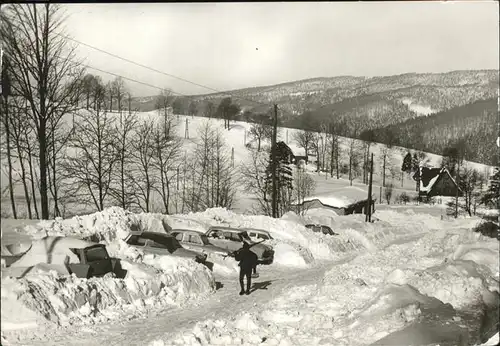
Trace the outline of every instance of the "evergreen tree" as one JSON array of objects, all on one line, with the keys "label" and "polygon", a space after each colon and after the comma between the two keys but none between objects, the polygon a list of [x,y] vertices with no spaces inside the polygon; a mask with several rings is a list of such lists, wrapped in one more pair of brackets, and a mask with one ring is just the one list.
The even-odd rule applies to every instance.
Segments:
[{"label": "evergreen tree", "polygon": [[484,204],[493,203],[498,209],[500,200],[500,169],[497,169],[495,173],[490,179],[490,183],[489,187],[487,191],[482,198],[481,201]]},{"label": "evergreen tree", "polygon": [[403,161],[401,170],[408,173],[411,172],[412,168],[412,157],[410,152],[408,152],[404,158]]},{"label": "evergreen tree", "polygon": [[[277,202],[279,214],[282,215],[289,210],[292,196],[293,184],[293,179],[292,170],[290,166],[290,156],[291,152],[288,146],[283,142],[278,142],[276,145],[276,152],[277,167],[276,171],[277,179],[277,186],[278,192],[277,197],[278,201]],[[269,163],[266,169],[266,199],[272,196],[272,153],[270,153]]]}]

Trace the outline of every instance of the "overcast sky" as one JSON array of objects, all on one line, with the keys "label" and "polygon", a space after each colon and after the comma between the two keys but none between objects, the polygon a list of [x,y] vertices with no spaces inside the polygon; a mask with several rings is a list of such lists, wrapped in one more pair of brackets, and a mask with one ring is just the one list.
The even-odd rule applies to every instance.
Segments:
[{"label": "overcast sky", "polygon": [[[67,31],[73,38],[162,71],[220,90],[266,85],[314,77],[345,75],[368,76],[392,75],[410,72],[443,72],[460,69],[499,69],[499,5],[493,1],[442,2],[282,3],[226,3],[80,4],[63,6],[68,13]],[[211,91],[135,66],[81,46],[77,51],[92,66],[186,94],[207,93]],[[135,95],[155,95],[158,90],[128,82]]]}]

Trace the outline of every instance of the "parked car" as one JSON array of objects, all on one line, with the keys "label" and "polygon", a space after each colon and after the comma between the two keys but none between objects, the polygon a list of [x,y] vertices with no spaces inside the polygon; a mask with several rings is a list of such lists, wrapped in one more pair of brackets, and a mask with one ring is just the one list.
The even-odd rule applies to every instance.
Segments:
[{"label": "parked car", "polygon": [[38,240],[34,241],[29,249],[16,261],[11,264],[10,267],[2,271],[2,275],[7,275],[17,277],[22,277],[27,273],[36,269],[46,271],[54,270],[62,274],[70,275],[74,273],[79,278],[101,277],[108,274],[113,275],[117,275],[121,274],[121,267],[119,264],[119,260],[111,258],[108,253],[105,245],[87,241],[72,237],[59,237],[49,236]]},{"label": "parked car", "polygon": [[216,254],[224,256],[227,256],[231,253],[227,249],[211,244],[206,234],[191,230],[178,229],[174,229],[169,233],[173,236],[183,245],[186,249],[209,254]]},{"label": "parked car", "polygon": [[322,233],[326,235],[339,235],[333,231],[329,226],[317,224],[309,224],[305,226],[305,227],[312,230],[313,232]]},{"label": "parked car", "polygon": [[179,257],[190,258],[199,263],[205,263],[206,261],[207,255],[184,248],[175,237],[168,233],[133,231],[132,230],[125,240],[126,243],[142,250],[146,253]]},{"label": "parked car", "polygon": [[274,251],[272,247],[268,245],[252,241],[249,237],[247,232],[241,229],[218,226],[211,226],[206,234],[210,242],[215,245],[226,249],[231,252],[235,251],[241,248],[243,242],[247,242],[251,246],[251,250],[256,254],[261,264],[271,264],[274,259]]},{"label": "parked car", "polygon": [[248,228],[244,228],[240,229],[247,232],[249,237],[252,241],[257,242],[264,240],[270,240],[274,239],[268,231],[260,229]]}]

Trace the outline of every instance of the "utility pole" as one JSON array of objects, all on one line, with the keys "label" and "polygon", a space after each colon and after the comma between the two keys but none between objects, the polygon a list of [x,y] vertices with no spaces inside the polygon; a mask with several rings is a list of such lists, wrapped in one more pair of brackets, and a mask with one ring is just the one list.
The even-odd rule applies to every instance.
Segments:
[{"label": "utility pole", "polygon": [[189,137],[189,132],[188,128],[189,122],[188,118],[186,118],[185,133],[185,138],[188,139]]},{"label": "utility pole", "polygon": [[458,206],[459,188],[459,172],[460,166],[458,158],[457,161],[457,166],[455,180],[456,184],[456,188],[455,205],[455,213],[454,217],[457,218],[458,216]]},{"label": "utility pole", "polygon": [[276,151],[277,129],[277,121],[278,107],[276,103],[274,106],[274,114],[273,127],[271,149],[271,163],[272,185],[272,217],[277,219],[278,215],[278,203],[277,196],[278,198],[277,175],[277,155]]},{"label": "utility pole", "polygon": [[368,198],[366,210],[366,216],[365,221],[370,222],[371,222],[372,202],[372,188],[373,168],[373,153],[371,153],[370,172],[369,181],[368,194]]}]

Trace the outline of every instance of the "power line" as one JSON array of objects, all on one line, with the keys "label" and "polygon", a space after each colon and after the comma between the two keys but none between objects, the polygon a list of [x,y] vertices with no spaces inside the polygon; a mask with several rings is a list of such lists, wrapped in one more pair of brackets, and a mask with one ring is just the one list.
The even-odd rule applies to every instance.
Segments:
[{"label": "power line", "polygon": [[[138,66],[167,76],[172,77],[177,79],[215,92],[224,94],[228,94],[233,98],[242,100],[265,106],[271,107],[273,104],[252,100],[237,96],[232,95],[228,92],[223,91],[216,89],[191,81],[184,78],[173,75],[139,63],[135,62],[131,60],[83,42],[72,38],[70,36],[62,34],[63,33],[53,32],[55,34],[66,39],[93,49],[116,58]],[[115,76],[140,84],[154,88],[160,90],[164,90],[166,89],[148,83],[139,81],[131,78],[107,71],[88,65],[84,64],[80,62],[81,65],[86,67],[100,72],[109,74]],[[176,92],[172,91],[172,93],[187,97],[191,97],[189,95],[183,94]],[[281,108],[281,111],[291,115],[293,114]],[[10,23],[14,28],[19,28],[16,24]]]},{"label": "power line", "polygon": [[[108,74],[125,79],[126,80],[130,81],[147,86],[163,91],[166,88],[162,88],[151,84],[127,77],[111,72],[100,69],[86,64],[80,63],[83,66],[100,72]],[[175,94],[183,96],[189,96],[184,94],[170,90],[173,94]]]},{"label": "power line", "polygon": [[[193,85],[197,86],[219,93],[223,93],[230,94],[227,92],[223,91],[204,85],[174,75],[148,66],[131,60],[113,53],[109,52],[105,50],[83,42],[70,37],[70,36],[55,32],[56,35],[63,37],[69,40],[85,46],[100,52],[121,60],[152,71],[158,73],[180,80]],[[258,101],[246,99],[246,98],[230,95],[237,99],[243,100],[254,103],[267,106],[271,106],[271,104],[263,103]]]}]

